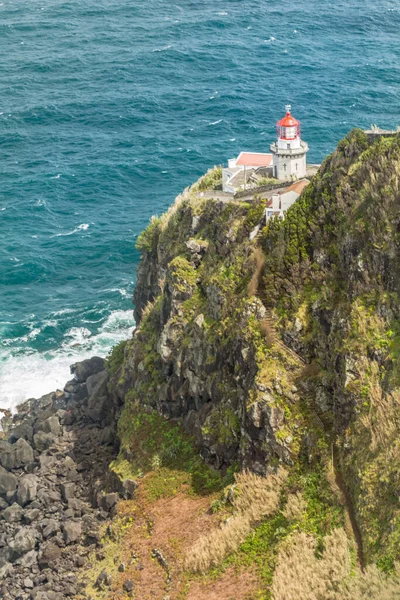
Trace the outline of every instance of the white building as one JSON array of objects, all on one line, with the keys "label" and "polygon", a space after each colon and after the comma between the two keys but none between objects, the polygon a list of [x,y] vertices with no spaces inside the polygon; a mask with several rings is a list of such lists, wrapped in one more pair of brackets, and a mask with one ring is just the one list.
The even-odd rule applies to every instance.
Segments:
[{"label": "white building", "polygon": [[266,212],[266,222],[273,216],[283,217],[285,212],[289,209],[299,197],[305,188],[311,182],[307,179],[303,179],[294,183],[283,191],[274,193],[267,205]]},{"label": "white building", "polygon": [[259,153],[241,152],[239,156],[228,161],[228,168],[223,168],[223,191],[227,192],[234,193],[240,189],[244,189],[256,185],[257,178],[268,177],[273,177],[273,154]]},{"label": "white building", "polygon": [[286,105],[286,114],[284,118],[277,122],[277,141],[271,144],[270,148],[273,155],[273,161],[274,177],[280,180],[300,179],[306,176],[307,169],[306,160],[306,155],[308,151],[308,144],[301,140],[300,121],[296,120],[291,114],[291,105]]},{"label": "white building", "polygon": [[277,122],[277,140],[270,146],[271,154],[267,153],[241,152],[239,156],[228,161],[228,167],[223,169],[223,191],[233,193],[245,189],[250,189],[256,187],[259,180],[266,177],[273,178],[283,181],[291,181],[300,179],[305,177],[307,172],[306,157],[308,150],[308,144],[300,139],[300,122],[291,115],[291,107],[287,104],[285,117]]}]

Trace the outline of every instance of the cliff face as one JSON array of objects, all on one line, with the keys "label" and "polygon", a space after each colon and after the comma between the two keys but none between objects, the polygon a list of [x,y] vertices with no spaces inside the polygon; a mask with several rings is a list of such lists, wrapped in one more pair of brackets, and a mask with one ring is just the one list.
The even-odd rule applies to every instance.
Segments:
[{"label": "cliff face", "polygon": [[[253,243],[249,243],[249,234],[260,219],[263,209],[261,204],[249,205],[201,198],[195,187],[184,194],[162,219],[154,220],[139,242],[143,253],[135,294],[136,316],[138,327],[134,341],[128,344],[123,369],[123,393],[128,389],[129,403],[147,404],[169,418],[181,419],[186,430],[195,435],[203,456],[217,467],[227,466],[236,460],[264,473],[273,459],[290,460],[290,431],[284,432],[284,408],[275,401],[273,386],[279,382],[273,373],[266,383],[259,376],[259,362],[262,343],[260,325],[267,313],[260,299],[248,293],[249,283],[257,266]],[[285,393],[289,403],[292,397],[291,387],[285,380]],[[285,365],[285,356],[279,358]]]},{"label": "cliff face", "polygon": [[389,570],[400,555],[399,473],[400,469],[399,417],[399,323],[400,139],[397,135],[371,144],[360,130],[345,137],[283,221],[273,221],[251,242],[248,235],[262,220],[263,204],[213,200],[211,190],[218,175],[215,170],[182,195],[164,217],[154,219],[138,241],[142,254],[134,300],[137,329],[133,339],[126,344],[114,378],[114,394],[126,404],[120,421],[121,455],[132,456],[132,423],[140,411],[154,411],[181,424],[194,437],[205,460],[221,470],[236,464],[266,475],[282,463],[293,469],[327,464],[332,456],[346,484],[367,560],[379,560],[381,566]]}]

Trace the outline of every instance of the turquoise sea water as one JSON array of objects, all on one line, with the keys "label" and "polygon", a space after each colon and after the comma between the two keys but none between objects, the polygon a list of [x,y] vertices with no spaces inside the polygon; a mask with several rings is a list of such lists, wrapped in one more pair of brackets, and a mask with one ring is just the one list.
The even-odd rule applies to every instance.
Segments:
[{"label": "turquoise sea water", "polygon": [[3,0],[0,9],[0,408],[64,385],[71,361],[98,353],[104,355],[115,342],[128,336],[133,327],[131,297],[138,257],[133,244],[152,214],[163,212],[178,193],[212,165],[221,163],[245,149],[267,151],[285,104],[291,102],[294,115],[302,120],[303,137],[310,145],[309,161],[320,162],[350,128],[376,123],[385,128],[400,125],[400,8],[397,0],[362,0],[327,2],[319,0],[266,1],[156,0]]}]

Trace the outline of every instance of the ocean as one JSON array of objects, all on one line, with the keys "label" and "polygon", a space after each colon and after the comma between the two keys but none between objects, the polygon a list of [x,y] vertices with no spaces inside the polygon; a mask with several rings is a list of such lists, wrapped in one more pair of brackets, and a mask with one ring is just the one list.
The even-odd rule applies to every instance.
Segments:
[{"label": "ocean", "polygon": [[390,128],[400,125],[400,8],[397,0],[338,0],[334,3],[317,0],[220,0],[172,1],[152,0],[3,0],[0,9],[0,408],[10,408],[26,398],[36,397],[63,386],[69,376],[69,364],[95,354],[105,356],[113,345],[131,335],[134,325],[131,300],[139,257],[134,242],[153,214],[164,212],[178,193],[213,165],[224,163],[242,150],[267,151],[274,138],[275,121],[283,116],[285,103],[291,103],[294,115],[302,121],[302,136],[310,145],[309,162],[321,162],[353,126],[365,128],[374,123]]}]

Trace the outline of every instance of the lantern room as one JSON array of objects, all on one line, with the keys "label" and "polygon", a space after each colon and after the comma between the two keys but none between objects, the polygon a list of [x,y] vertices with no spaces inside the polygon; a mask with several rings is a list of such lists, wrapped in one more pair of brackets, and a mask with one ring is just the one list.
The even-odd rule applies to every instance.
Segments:
[{"label": "lantern room", "polygon": [[293,117],[291,113],[291,106],[286,104],[286,116],[276,123],[277,136],[277,140],[270,146],[273,157],[274,176],[278,179],[283,180],[287,180],[300,179],[305,177],[307,172],[306,161],[306,155],[308,151],[308,147],[307,143],[301,140],[300,122]]},{"label": "lantern room", "polygon": [[300,121],[296,120],[291,114],[291,106],[286,104],[286,114],[284,118],[277,122],[276,131],[277,129],[277,138],[283,140],[288,141],[293,140],[300,137]]}]

